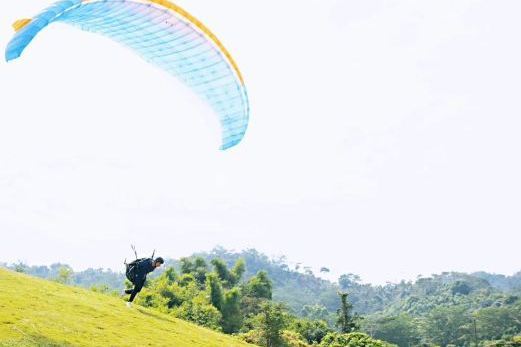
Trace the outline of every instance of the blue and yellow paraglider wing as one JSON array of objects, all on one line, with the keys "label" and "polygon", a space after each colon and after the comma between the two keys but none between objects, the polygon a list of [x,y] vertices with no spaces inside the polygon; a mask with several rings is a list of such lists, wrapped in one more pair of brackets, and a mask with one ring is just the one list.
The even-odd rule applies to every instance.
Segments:
[{"label": "blue and yellow paraglider wing", "polygon": [[146,60],[180,79],[207,101],[219,117],[222,128],[222,149],[230,148],[240,142],[244,135],[248,124],[249,110],[248,98],[242,75],[233,58],[213,33],[197,19],[178,6],[168,1],[162,0],[64,0],[56,3],[33,18],[18,20],[12,25],[17,32],[6,48],[6,61],[12,60],[19,57],[38,32],[53,22],[62,22],[78,27],[83,30],[99,33],[109,37],[136,51]]}]

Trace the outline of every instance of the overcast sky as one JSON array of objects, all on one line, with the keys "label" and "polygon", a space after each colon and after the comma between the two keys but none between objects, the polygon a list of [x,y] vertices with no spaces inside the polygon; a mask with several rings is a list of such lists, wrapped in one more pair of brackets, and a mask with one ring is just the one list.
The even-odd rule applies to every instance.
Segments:
[{"label": "overcast sky", "polygon": [[[333,269],[332,277],[345,272],[359,273],[364,281],[380,283],[450,270],[463,271],[483,270],[508,274],[521,270],[521,159],[521,97],[520,1],[505,1],[251,0],[178,0],[180,4],[210,27],[235,57],[245,77],[251,101],[251,122],[243,143],[229,151],[218,151],[220,131],[208,107],[176,80],[109,39],[57,23],[45,29],[18,61],[0,64],[0,261],[45,264],[60,261],[78,268],[107,266],[120,271],[123,258],[131,257],[130,242],[147,255],[155,247],[162,256],[178,257],[219,245],[237,250],[253,247],[272,256],[285,254],[291,262]],[[3,48],[12,36],[11,23],[18,18],[31,17],[50,3],[46,0],[0,1],[0,43]]]}]

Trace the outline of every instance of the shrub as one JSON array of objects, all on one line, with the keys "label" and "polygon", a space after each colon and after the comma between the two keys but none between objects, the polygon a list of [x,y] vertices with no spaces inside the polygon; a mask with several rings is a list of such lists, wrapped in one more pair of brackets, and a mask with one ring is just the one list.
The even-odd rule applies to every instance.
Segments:
[{"label": "shrub", "polygon": [[355,332],[353,333],[344,334],[336,333],[330,333],[324,337],[324,338],[319,346],[326,347],[392,347],[397,346],[383,341],[374,339],[363,333]]}]

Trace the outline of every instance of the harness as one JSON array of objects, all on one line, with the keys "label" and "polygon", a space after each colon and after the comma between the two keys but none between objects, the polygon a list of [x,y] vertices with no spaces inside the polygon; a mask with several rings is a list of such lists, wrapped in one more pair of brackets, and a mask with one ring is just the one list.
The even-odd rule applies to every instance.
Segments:
[{"label": "harness", "polygon": [[126,263],[126,259],[124,260],[124,264],[126,268],[125,274],[127,279],[132,283],[134,283],[136,279],[136,271],[139,265],[140,264],[145,261],[150,260],[153,262],[153,260],[155,253],[155,249],[153,252],[151,257],[149,258],[138,258],[138,256],[135,248],[132,244],[131,247],[134,252],[136,259],[130,263]]}]

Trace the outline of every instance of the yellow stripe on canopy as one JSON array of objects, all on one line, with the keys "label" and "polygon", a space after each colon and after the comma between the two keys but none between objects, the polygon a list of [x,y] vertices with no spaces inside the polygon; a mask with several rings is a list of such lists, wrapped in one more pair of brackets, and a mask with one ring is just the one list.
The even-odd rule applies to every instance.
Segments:
[{"label": "yellow stripe on canopy", "polygon": [[16,21],[12,24],[13,29],[14,29],[16,33],[32,21],[33,20],[29,19],[23,18],[25,19],[20,19]]},{"label": "yellow stripe on canopy", "polygon": [[239,79],[244,86],[244,81],[241,73],[235,61],[231,55],[228,51],[220,41],[205,25],[192,15],[185,10],[179,6],[167,0],[146,0],[152,3],[162,6],[175,12],[182,16],[195,25],[198,29],[209,37],[219,48],[224,54],[231,64],[236,72]]}]

